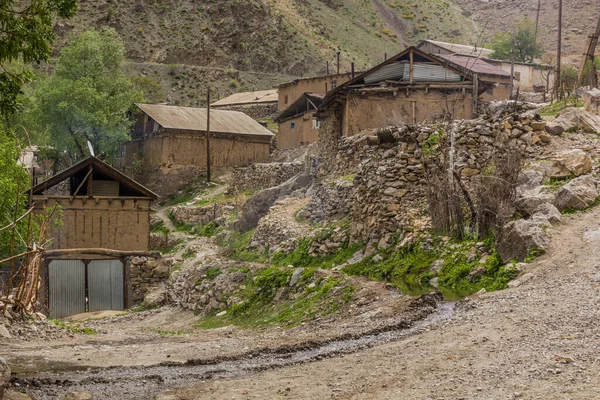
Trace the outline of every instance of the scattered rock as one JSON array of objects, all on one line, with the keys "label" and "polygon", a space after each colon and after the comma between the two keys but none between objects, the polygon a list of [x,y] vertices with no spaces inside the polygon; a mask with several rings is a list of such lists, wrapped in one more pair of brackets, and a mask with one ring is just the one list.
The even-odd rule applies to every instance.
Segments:
[{"label": "scattered rock", "polygon": [[296,268],[293,273],[290,279],[289,286],[292,287],[293,287],[298,284],[299,281],[301,277],[305,270],[303,269],[305,268]]},{"label": "scattered rock", "polygon": [[511,288],[515,288],[520,286],[528,281],[533,278],[533,274],[529,273],[527,273],[516,279],[508,283],[508,287]]},{"label": "scattered rock", "polygon": [[564,168],[567,172],[566,176],[572,175],[579,176],[590,173],[592,170],[592,161],[590,156],[585,152],[579,149],[568,150],[562,151],[556,154],[555,158],[558,168]]},{"label": "scattered rock", "polygon": [[558,210],[562,211],[568,209],[584,209],[590,206],[595,201],[598,196],[598,192],[595,180],[591,175],[585,175],[572,180],[560,188],[556,195],[554,203]]},{"label": "scattered rock", "polygon": [[0,338],[9,339],[12,337],[8,331],[3,323],[0,323]]},{"label": "scattered rock", "polygon": [[0,399],[2,399],[4,391],[8,386],[10,381],[11,376],[11,372],[6,362],[3,358],[0,358]]},{"label": "scattered rock", "polygon": [[540,226],[535,221],[519,219],[521,220],[511,221],[502,228],[497,246],[497,251],[503,261],[508,262],[512,260],[517,260],[522,261],[529,256],[531,251],[545,251],[548,245],[548,236]]},{"label": "scattered rock", "polygon": [[546,218],[551,224],[555,224],[560,223],[562,216],[560,212],[554,205],[549,203],[544,203],[546,204],[542,204],[535,209],[533,216],[540,215]]},{"label": "scattered rock", "polygon": [[442,259],[441,259],[434,261],[429,268],[430,272],[434,273],[435,274],[439,274],[444,265],[444,260]]},{"label": "scattered rock", "polygon": [[542,204],[551,203],[554,201],[554,195],[547,187],[543,186],[538,186],[532,189],[522,191],[518,190],[517,201],[516,205],[518,210],[523,213],[527,215],[532,215],[537,208]]}]

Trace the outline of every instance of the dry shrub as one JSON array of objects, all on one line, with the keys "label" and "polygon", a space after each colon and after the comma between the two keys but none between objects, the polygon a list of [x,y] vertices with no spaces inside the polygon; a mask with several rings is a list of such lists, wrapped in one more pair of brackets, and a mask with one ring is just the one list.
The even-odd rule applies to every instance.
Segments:
[{"label": "dry shrub", "polygon": [[446,137],[438,146],[434,154],[430,155],[424,164],[426,169],[428,204],[433,228],[436,232],[450,235],[458,239],[462,239],[469,234],[475,234],[479,237],[484,237],[493,232],[497,232],[514,214],[515,210],[517,181],[521,168],[521,155],[515,148],[498,148],[486,163],[482,173],[478,176],[472,178],[470,184],[462,181],[458,172],[450,168],[450,145]]},{"label": "dry shrub", "polygon": [[515,149],[506,147],[497,151],[482,174],[474,179],[474,186],[477,208],[477,232],[480,237],[486,236],[491,232],[496,232],[509,221],[516,211],[516,190],[518,179],[521,169],[521,154]]}]

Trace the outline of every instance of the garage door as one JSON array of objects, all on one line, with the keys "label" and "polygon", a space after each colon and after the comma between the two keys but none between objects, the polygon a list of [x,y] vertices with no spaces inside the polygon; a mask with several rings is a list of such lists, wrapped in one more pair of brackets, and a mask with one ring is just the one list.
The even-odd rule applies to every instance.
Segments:
[{"label": "garage door", "polygon": [[85,263],[80,260],[52,260],[49,265],[49,294],[50,318],[58,318],[86,312]]},{"label": "garage door", "polygon": [[124,290],[123,265],[121,261],[115,260],[93,260],[88,265],[88,312],[107,310],[124,310]]}]

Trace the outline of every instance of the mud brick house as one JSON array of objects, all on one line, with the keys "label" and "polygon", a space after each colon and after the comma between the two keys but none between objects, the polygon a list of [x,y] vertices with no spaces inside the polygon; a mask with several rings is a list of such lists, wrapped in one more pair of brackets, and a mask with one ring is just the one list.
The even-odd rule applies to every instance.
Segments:
[{"label": "mud brick house", "polygon": [[263,118],[275,115],[278,111],[277,107],[278,103],[278,94],[277,89],[268,90],[236,93],[212,103],[211,107],[215,109],[238,111],[243,112],[251,117],[256,119]]},{"label": "mud brick house", "polygon": [[150,203],[157,198],[156,194],[107,164],[94,157],[89,157],[32,188],[30,194],[30,201],[34,206],[35,212],[41,213],[59,206],[62,224],[53,227],[49,236],[52,240],[49,245],[43,270],[43,281],[42,298],[49,310],[50,316],[56,318],[89,311],[120,310],[128,307],[128,272],[125,267],[125,257],[132,254],[148,252],[150,233]]},{"label": "mud brick house", "polygon": [[[206,168],[207,109],[150,104],[138,104],[140,112],[136,116],[136,122],[132,135],[132,140],[123,145],[118,160],[118,166],[127,170],[143,169],[149,173],[154,172],[167,178],[163,184],[151,186],[162,186],[163,192],[168,192],[196,177]],[[218,110],[211,110],[210,136],[211,164],[213,168],[248,165],[252,163],[269,161],[271,143],[276,135],[243,112]]]},{"label": "mud brick house", "polygon": [[318,140],[318,132],[321,122],[314,116],[318,108],[322,103],[324,95],[309,93],[305,93],[276,116],[275,120],[279,125],[277,137],[278,148],[282,149],[295,148],[305,144],[313,143]]},{"label": "mud brick house", "polygon": [[[490,58],[494,51],[486,48],[429,40],[425,40],[417,45],[418,49],[430,54],[437,55],[450,55],[472,57],[477,58],[495,67],[504,71],[510,78],[511,66],[511,61],[507,60],[497,60]],[[534,63],[514,62],[514,84],[515,88],[519,88],[521,92],[544,91],[551,90],[554,84],[554,80],[553,67]],[[501,90],[494,93],[500,94]]]},{"label": "mud brick house", "polygon": [[472,118],[477,105],[478,94],[488,90],[488,85],[475,78],[472,72],[460,69],[446,59],[428,54],[411,46],[402,52],[331,91],[325,96],[316,116],[322,119],[335,116],[340,125],[339,129],[342,136],[350,136],[367,129],[374,129],[393,124],[404,123],[415,123],[445,118],[457,119]]},{"label": "mud brick house", "polygon": [[278,111],[283,111],[295,102],[295,101],[306,93],[325,95],[329,91],[334,89],[353,78],[352,74],[350,71],[349,73],[345,73],[321,76],[296,79],[296,80],[279,85],[278,90]]}]

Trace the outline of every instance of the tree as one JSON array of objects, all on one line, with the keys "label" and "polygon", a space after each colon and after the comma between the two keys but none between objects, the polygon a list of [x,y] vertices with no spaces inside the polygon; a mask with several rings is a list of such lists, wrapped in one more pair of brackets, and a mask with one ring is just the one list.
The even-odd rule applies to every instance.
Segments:
[{"label": "tree", "polygon": [[11,64],[17,61],[21,61],[26,64],[46,61],[51,52],[51,48],[54,38],[52,18],[56,16],[64,18],[71,18],[75,13],[77,8],[78,0],[30,0],[26,1],[14,0],[2,0],[0,4],[0,115],[6,117],[18,110],[18,97],[24,83],[31,81],[33,74],[26,68],[14,68]]},{"label": "tree", "polygon": [[97,156],[109,159],[113,157],[121,144],[129,138],[128,134],[131,123],[128,113],[134,103],[143,99],[142,90],[135,89],[130,79],[123,71],[124,58],[124,43],[115,30],[110,28],[100,31],[92,29],[77,34],[68,45],[62,49],[54,74],[36,85],[31,102],[29,121],[34,121],[38,129],[47,133],[53,146],[59,150],[68,151],[74,159],[86,157],[87,153],[87,140],[92,144]]},{"label": "tree", "polygon": [[493,59],[510,60],[514,43],[514,59],[518,62],[533,62],[534,58],[541,56],[544,52],[536,37],[535,28],[535,23],[528,19],[526,19],[516,27],[516,32],[508,34],[497,33],[490,47],[495,51],[491,56]]},{"label": "tree", "polygon": [[[17,162],[19,151],[19,147],[14,137],[0,126],[0,172],[0,193],[3,193],[0,197],[0,229],[10,224],[18,218],[25,211],[25,204],[27,197],[24,193],[29,186],[29,179],[26,170],[20,165]],[[11,252],[12,238],[12,229],[4,229],[0,231],[0,259],[7,257]],[[18,235],[14,244],[15,248],[23,247]],[[25,228],[24,224],[20,224],[19,229],[22,237],[23,231]]]}]

